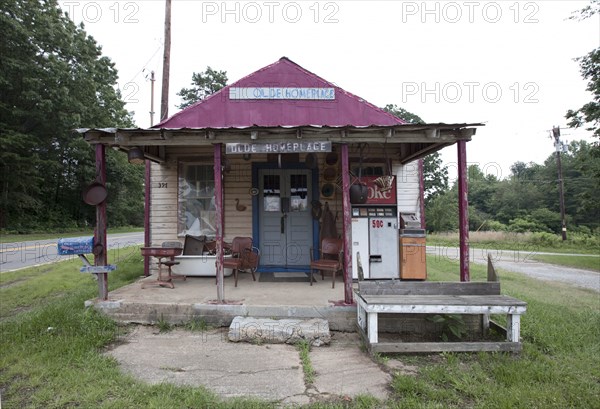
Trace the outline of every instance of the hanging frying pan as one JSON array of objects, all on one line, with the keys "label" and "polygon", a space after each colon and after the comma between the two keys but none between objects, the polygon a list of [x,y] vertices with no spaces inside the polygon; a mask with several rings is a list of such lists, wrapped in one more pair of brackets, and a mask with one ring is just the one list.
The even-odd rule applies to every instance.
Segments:
[{"label": "hanging frying pan", "polygon": [[106,187],[102,184],[98,182],[94,182],[88,186],[83,192],[82,197],[83,195],[83,200],[86,204],[91,205],[98,205],[102,203],[106,200],[108,193]]}]

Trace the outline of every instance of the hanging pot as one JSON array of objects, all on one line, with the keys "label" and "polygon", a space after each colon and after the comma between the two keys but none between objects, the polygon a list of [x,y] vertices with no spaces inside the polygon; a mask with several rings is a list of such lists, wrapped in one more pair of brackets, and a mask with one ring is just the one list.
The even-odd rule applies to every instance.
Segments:
[{"label": "hanging pot", "polygon": [[368,194],[368,187],[364,184],[359,183],[351,185],[349,190],[350,196],[350,202],[353,204],[364,204],[367,202]]},{"label": "hanging pot", "polygon": [[105,201],[107,197],[108,193],[106,187],[102,184],[98,182],[94,182],[88,186],[83,192],[83,200],[86,204],[91,205],[98,205]]}]

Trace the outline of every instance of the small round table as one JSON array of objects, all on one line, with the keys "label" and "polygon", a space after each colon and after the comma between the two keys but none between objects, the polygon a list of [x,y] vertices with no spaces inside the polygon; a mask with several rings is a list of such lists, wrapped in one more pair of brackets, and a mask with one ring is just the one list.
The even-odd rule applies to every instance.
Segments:
[{"label": "small round table", "polygon": [[[185,280],[185,276],[172,274],[171,267],[176,263],[174,257],[180,255],[184,252],[182,248],[174,247],[141,247],[141,253],[143,257],[156,257],[158,260],[158,276],[156,281],[152,282],[145,282],[141,284],[144,289],[146,284],[151,285],[166,286],[174,289],[174,286],[172,280],[177,278],[181,278]],[[162,273],[162,265],[168,265],[168,277],[163,280]],[[162,258],[169,258],[169,261],[163,262]]]}]

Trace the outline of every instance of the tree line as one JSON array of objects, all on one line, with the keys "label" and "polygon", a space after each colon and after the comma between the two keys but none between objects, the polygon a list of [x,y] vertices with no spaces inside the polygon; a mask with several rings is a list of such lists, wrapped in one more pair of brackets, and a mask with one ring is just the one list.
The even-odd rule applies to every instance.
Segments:
[{"label": "tree line", "polygon": [[[478,165],[468,166],[469,227],[471,231],[485,230],[520,232],[530,231],[537,232],[560,233],[561,227],[561,218],[559,205],[558,176],[556,154],[550,154],[543,164],[516,162],[510,168],[511,174],[506,178],[500,179],[493,173],[486,174]],[[570,142],[567,153],[561,153],[564,185],[565,209],[568,230],[585,233],[600,232],[600,190],[598,175],[600,171],[600,163],[596,156],[597,147],[583,140]],[[426,200],[426,211],[427,229],[436,232],[458,230],[458,213],[457,209],[458,193],[457,183],[453,183],[449,188],[430,194]]]},{"label": "tree line", "polygon": [[[0,10],[0,126],[1,139],[0,160],[0,182],[2,189],[0,200],[0,228],[17,232],[25,232],[72,228],[84,228],[95,224],[95,208],[82,203],[82,192],[95,178],[95,164],[94,151],[74,129],[84,127],[133,126],[131,113],[127,112],[116,85],[118,76],[113,62],[102,54],[101,47],[83,30],[83,25],[77,26],[60,9],[55,0],[36,0],[18,1],[2,0]],[[130,165],[123,154],[108,150],[107,155],[108,219],[112,227],[122,225],[139,225],[143,223],[143,168]]]}]

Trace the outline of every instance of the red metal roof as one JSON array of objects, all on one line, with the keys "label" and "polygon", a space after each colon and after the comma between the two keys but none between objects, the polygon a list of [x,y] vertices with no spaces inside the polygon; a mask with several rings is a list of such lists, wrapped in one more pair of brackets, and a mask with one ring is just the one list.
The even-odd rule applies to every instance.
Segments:
[{"label": "red metal roof", "polygon": [[[314,126],[341,127],[393,126],[406,123],[357,96],[352,94],[308,71],[284,56],[278,61],[255,72],[224,88],[211,96],[188,107],[154,126],[154,128],[210,128],[287,127]],[[317,92],[333,88],[335,94],[333,99],[230,99],[230,95],[241,92],[240,89],[268,88],[274,90],[285,88],[292,89],[317,89]]]}]

